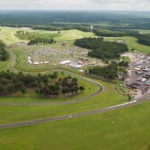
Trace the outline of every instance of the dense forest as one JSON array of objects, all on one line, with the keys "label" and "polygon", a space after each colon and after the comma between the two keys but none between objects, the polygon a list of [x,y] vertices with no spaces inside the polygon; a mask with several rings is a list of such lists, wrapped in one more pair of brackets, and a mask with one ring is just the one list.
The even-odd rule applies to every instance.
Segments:
[{"label": "dense forest", "polygon": [[0,42],[0,60],[3,61],[7,61],[9,57],[9,55],[7,51],[6,52],[6,47],[4,43],[1,41]]},{"label": "dense forest", "polygon": [[98,36],[111,37],[115,37],[130,36],[135,36],[139,35],[138,31],[130,31],[126,30],[128,31],[117,30],[113,30],[99,29],[94,29],[93,32]]},{"label": "dense forest", "polygon": [[113,80],[117,78],[118,76],[118,74],[117,63],[114,62],[109,65],[105,67],[100,67],[98,66],[90,68],[85,72],[89,72],[87,73],[90,74],[102,77],[108,79]]},{"label": "dense forest", "polygon": [[145,34],[143,35],[139,35],[137,36],[138,40],[138,42],[145,45],[149,45],[150,47],[150,34]]},{"label": "dense forest", "polygon": [[121,43],[109,42],[103,41],[103,39],[101,38],[84,38],[82,39],[78,39],[75,41],[75,45],[80,47],[89,49],[93,50],[87,54],[91,57],[93,57],[98,58],[103,60],[118,59],[120,56],[120,54],[128,51],[128,49],[127,45]]},{"label": "dense forest", "polygon": [[65,96],[67,96],[79,93],[83,91],[84,91],[84,87],[79,85],[78,81],[77,79],[70,76],[58,76],[58,74],[59,73],[55,72],[52,74],[47,74],[43,75],[39,74],[36,76],[35,76],[28,74],[24,74],[21,72],[17,74],[13,73],[8,71],[9,72],[0,72],[0,95],[4,96],[6,95],[10,95],[20,91],[21,92],[24,94],[27,90],[33,90],[37,93],[42,96],[57,96],[62,94]]},{"label": "dense forest", "polygon": [[36,25],[32,26],[32,29],[37,30],[43,30],[54,31],[67,30],[76,29],[86,32],[92,31],[90,29],[90,25],[88,24],[82,24],[74,23],[76,24],[68,23],[52,23],[49,25]]},{"label": "dense forest", "polygon": [[[71,27],[70,21],[73,24],[77,24],[77,23],[81,24],[86,24],[88,25],[93,24],[94,26],[99,24],[99,27],[103,27],[108,28],[113,30],[124,29],[149,29],[150,27],[150,13],[148,12],[140,12],[132,13],[134,12],[114,11],[96,11],[94,12],[86,11],[39,11],[0,11],[0,25],[19,26],[26,26],[31,27],[39,25],[53,26],[54,29],[55,25],[56,24],[69,23]],[[52,24],[55,23],[54,25]],[[67,27],[68,29],[68,24]]]}]

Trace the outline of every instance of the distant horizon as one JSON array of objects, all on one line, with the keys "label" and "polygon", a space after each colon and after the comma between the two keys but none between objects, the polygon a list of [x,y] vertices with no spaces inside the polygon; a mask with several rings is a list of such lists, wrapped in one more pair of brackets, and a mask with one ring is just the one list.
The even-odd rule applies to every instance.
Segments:
[{"label": "distant horizon", "polygon": [[34,12],[38,11],[42,11],[45,12],[43,11],[48,12],[58,12],[56,11],[61,12],[82,12],[80,11],[85,12],[150,12],[150,10],[66,10],[68,9],[64,10],[66,9],[62,10],[56,10],[58,9],[54,10],[55,9],[51,10],[45,9],[47,10],[41,9],[27,9],[29,10],[25,9],[24,10],[22,9],[18,10],[20,9],[0,9],[0,11],[8,11],[6,12],[13,11],[21,11],[25,12],[34,11]]}]

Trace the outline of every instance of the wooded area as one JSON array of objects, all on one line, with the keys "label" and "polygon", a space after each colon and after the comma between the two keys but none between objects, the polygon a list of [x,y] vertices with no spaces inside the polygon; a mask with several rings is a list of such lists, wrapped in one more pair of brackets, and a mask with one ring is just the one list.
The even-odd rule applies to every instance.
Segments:
[{"label": "wooded area", "polygon": [[0,60],[3,61],[7,61],[9,57],[9,55],[7,51],[6,52],[6,47],[4,43],[1,41],[0,42]]},{"label": "wooded area", "polygon": [[127,45],[121,43],[111,42],[103,41],[103,39],[101,38],[84,38],[82,39],[78,39],[75,41],[75,45],[80,47],[89,49],[93,50],[87,54],[92,57],[98,58],[103,60],[118,59],[120,57],[120,53],[121,54],[128,51],[128,49]]},{"label": "wooded area", "polygon": [[79,84],[77,79],[70,76],[65,76],[59,77],[57,72],[55,72],[52,74],[45,74],[43,75],[39,74],[36,76],[34,76],[30,74],[24,74],[21,72],[20,72],[17,74],[8,71],[6,72],[0,72],[0,95],[4,96],[5,95],[10,95],[20,91],[21,92],[24,94],[28,90],[34,90],[34,91],[42,96],[57,96],[62,94],[65,96],[67,96],[79,93],[83,91],[84,91],[84,87],[80,85]]},{"label": "wooded area", "polygon": [[50,44],[57,42],[52,38],[56,36],[56,35],[45,33],[28,32],[26,31],[17,31],[16,35],[19,39],[24,40],[29,40],[28,45],[31,45],[40,43],[45,44],[43,43]]}]

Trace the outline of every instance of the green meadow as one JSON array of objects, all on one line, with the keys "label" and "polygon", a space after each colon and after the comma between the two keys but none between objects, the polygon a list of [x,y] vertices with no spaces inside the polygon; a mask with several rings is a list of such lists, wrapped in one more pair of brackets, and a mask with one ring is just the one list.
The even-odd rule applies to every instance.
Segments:
[{"label": "green meadow", "polygon": [[[35,52],[39,52],[45,49],[45,48],[55,50],[56,56],[60,51],[67,52],[65,50],[70,48],[75,49],[79,49],[78,53],[82,52],[82,48],[75,47],[73,43],[77,39],[87,37],[96,37],[93,33],[76,30],[70,30],[62,31],[59,35],[57,31],[33,30],[29,28],[20,28],[0,27],[1,31],[0,32],[1,39],[6,43],[9,48],[10,56],[9,60],[6,62],[0,62],[0,71],[5,71],[9,69],[16,72],[23,71],[21,72],[34,74],[43,73],[51,73],[55,71],[63,71],[65,75],[70,75],[78,78],[79,83],[85,87],[85,91],[77,95],[68,97],[44,98],[29,90],[26,94],[16,93],[14,95],[5,97],[0,97],[0,124],[4,124],[25,121],[30,121],[35,119],[39,119],[73,114],[90,111],[128,102],[128,97],[118,92],[117,89],[116,84],[94,79],[92,80],[97,82],[103,86],[102,92],[94,96],[79,102],[74,101],[83,98],[96,92],[98,88],[95,84],[85,79],[85,75],[72,68],[53,64],[54,59],[49,59],[52,63],[36,65],[30,65],[27,61],[28,56]],[[115,110],[103,113],[99,113],[83,117],[53,122],[27,126],[5,129],[0,129],[0,150],[78,150],[150,150],[150,115],[149,102],[145,102],[131,107]],[[51,45],[47,44],[43,46],[39,45],[25,46],[17,46],[17,42],[26,42],[19,39],[15,36],[16,32],[20,30],[24,30],[30,32],[36,32],[43,36],[53,36],[57,43]],[[129,49],[133,49],[136,51],[146,54],[150,52],[150,47],[138,43],[136,38],[132,37],[128,37],[105,37],[105,40],[110,41],[116,41],[121,40],[128,45]],[[146,30],[141,30],[140,32],[142,35],[150,32]],[[62,42],[67,42],[66,47],[62,47]],[[63,54],[58,57],[63,58],[68,55]],[[74,102],[70,104],[64,104],[64,102]],[[47,56],[43,56],[43,59],[47,60]]]},{"label": "green meadow", "polygon": [[128,150],[149,150],[150,146],[150,139],[149,141],[150,133],[150,127],[149,129],[150,122],[149,117],[150,111],[149,106],[149,102],[144,102],[146,103],[141,104],[131,107],[112,111],[100,114],[96,114],[84,117],[73,119],[58,121],[50,123],[46,123],[35,125],[20,127],[9,129],[0,129],[0,149],[7,150],[27,150],[25,149],[39,150],[43,149],[44,150],[50,149],[55,150],[77,150],[75,149],[82,150],[84,149],[89,150],[96,150],[100,149],[105,150],[121,150],[119,149]]},{"label": "green meadow", "polygon": [[122,40],[123,42],[124,43],[128,45],[129,49],[134,49],[135,51],[147,54],[150,53],[150,46],[143,45],[138,43],[136,38],[134,37],[126,36],[124,37],[105,37],[105,40],[110,41],[115,41]]}]

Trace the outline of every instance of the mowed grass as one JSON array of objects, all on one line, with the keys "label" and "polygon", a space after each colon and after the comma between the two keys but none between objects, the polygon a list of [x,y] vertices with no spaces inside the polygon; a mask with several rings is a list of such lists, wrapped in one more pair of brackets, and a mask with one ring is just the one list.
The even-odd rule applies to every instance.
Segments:
[{"label": "mowed grass", "polygon": [[37,150],[45,150],[49,149],[54,150],[111,150],[150,150],[150,118],[149,120],[150,108],[149,110],[150,102],[145,102],[145,103],[134,106],[127,108],[111,111],[104,113],[91,115],[74,119],[59,121],[54,122],[28,126],[20,127],[9,129],[0,129],[0,149],[5,150],[24,150],[28,149]]},{"label": "mowed grass", "polygon": [[141,34],[150,34],[150,30],[140,29],[131,29],[129,30],[136,31],[137,31]]},{"label": "mowed grass", "polygon": [[71,30],[64,30],[60,32],[62,33],[58,34],[58,31],[51,31],[39,30],[35,30],[28,28],[24,29],[24,28],[5,27],[0,27],[1,31],[1,36],[2,34],[1,38],[4,42],[9,44],[13,44],[17,42],[21,42],[23,40],[18,39],[15,35],[17,31],[24,31],[38,33],[42,35],[44,37],[48,38],[52,36],[55,40],[59,42],[62,41],[66,41],[73,40],[86,37],[95,37],[95,34],[90,32],[85,32],[78,30],[75,29]]},{"label": "mowed grass", "polygon": [[17,31],[21,29],[19,28],[5,27],[0,27],[2,34],[1,40],[2,40],[7,44],[13,44],[17,42],[18,42],[22,41],[15,36],[16,32]]},{"label": "mowed grass", "polygon": [[[23,121],[35,119],[40,118],[45,118],[53,116],[66,115],[74,113],[82,112],[91,110],[103,108],[109,106],[110,106],[128,101],[127,96],[124,96],[120,94],[116,91],[116,87],[115,84],[105,83],[107,82],[100,82],[104,85],[104,89],[103,92],[93,97],[81,102],[72,104],[70,105],[60,105],[31,106],[0,106],[0,112],[1,116],[0,123],[1,124],[19,121]],[[34,103],[41,102],[51,102],[51,100],[50,99],[45,101],[44,99],[28,98],[30,97],[20,98],[16,98],[11,97],[9,98],[0,98],[0,102],[16,102],[36,102]],[[64,100],[61,101],[65,101],[65,98]],[[93,88],[92,86],[91,89]]]},{"label": "mowed grass", "polygon": [[94,33],[89,32],[85,32],[78,30],[77,30],[73,29],[75,30],[71,30],[61,31],[60,37],[59,35],[56,39],[56,41],[65,41],[68,40],[66,41],[78,39],[86,37],[96,37]]},{"label": "mowed grass", "polygon": [[105,40],[110,41],[114,41],[123,40],[124,43],[128,45],[129,49],[134,49],[136,51],[147,54],[150,53],[150,46],[143,45],[138,43],[137,40],[138,39],[133,37],[127,36],[123,37],[105,37]]},{"label": "mowed grass", "polygon": [[138,30],[140,34],[150,34],[150,30]]}]

